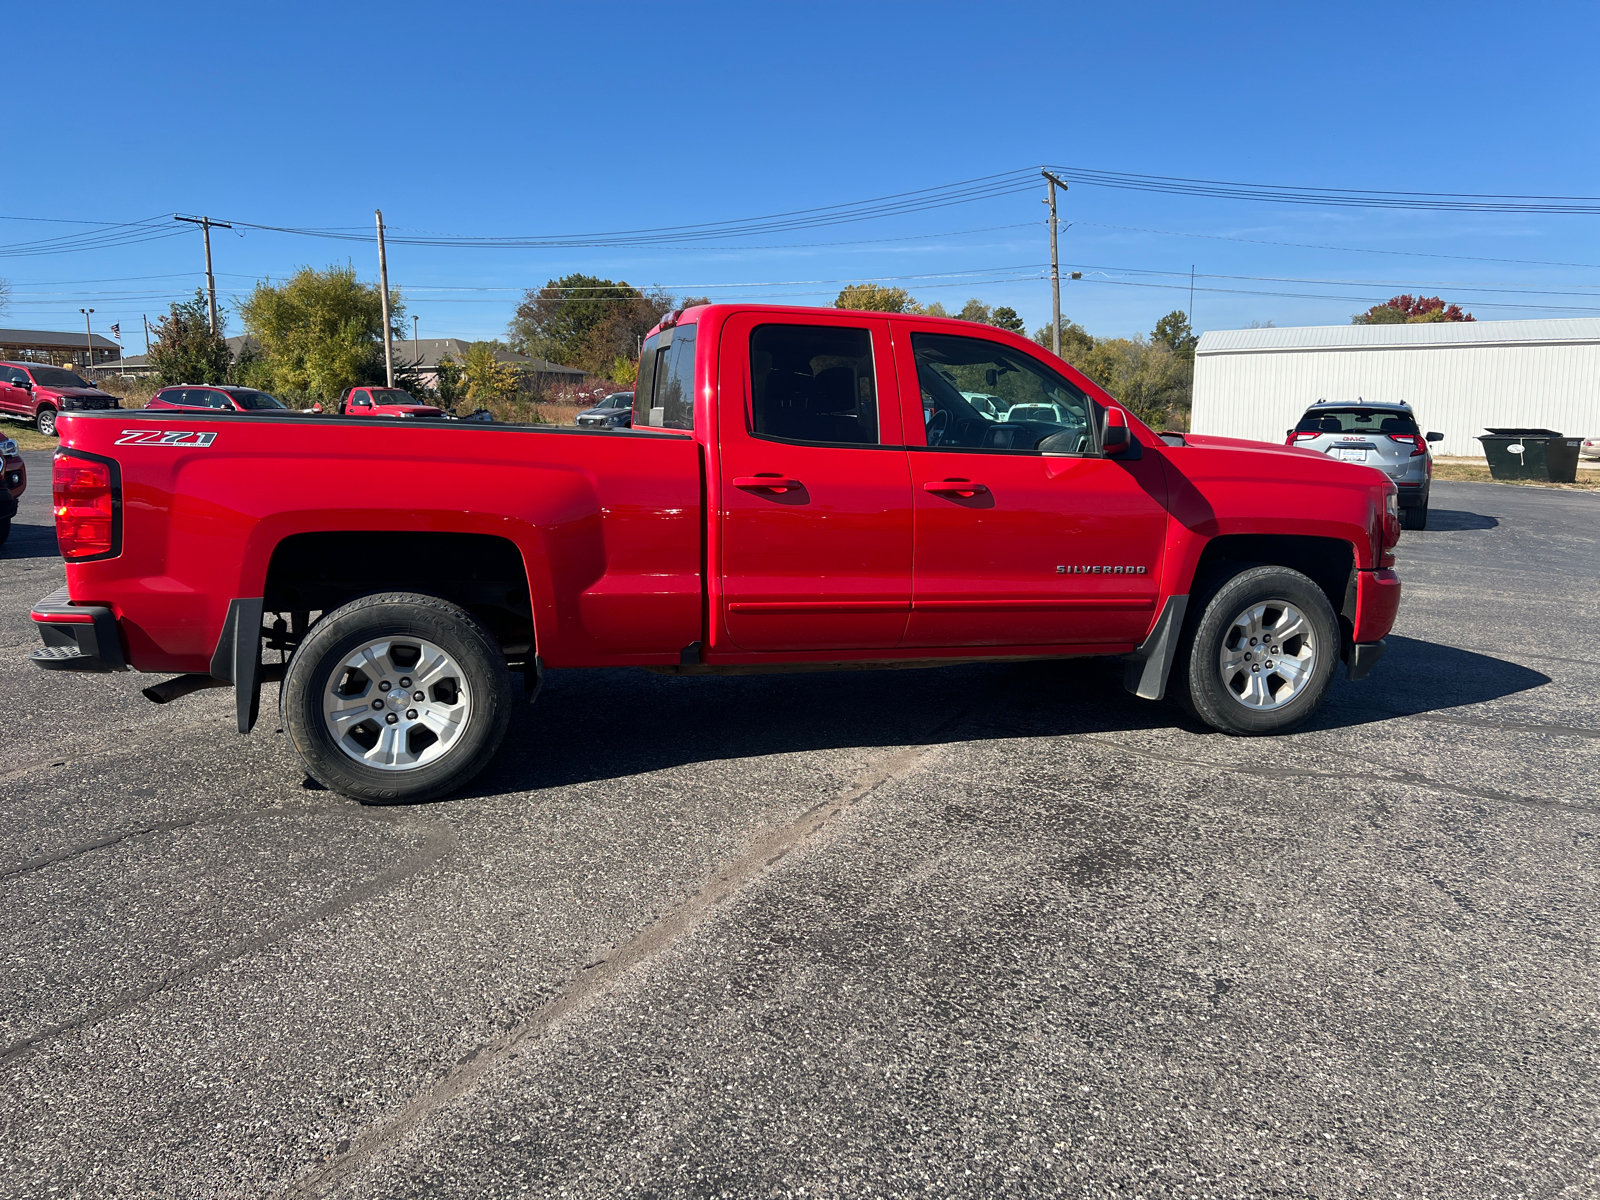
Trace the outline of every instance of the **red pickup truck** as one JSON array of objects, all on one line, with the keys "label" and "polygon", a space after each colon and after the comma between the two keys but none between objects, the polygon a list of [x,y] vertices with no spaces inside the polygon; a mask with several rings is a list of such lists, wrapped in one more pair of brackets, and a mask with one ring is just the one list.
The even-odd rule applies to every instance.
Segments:
[{"label": "red pickup truck", "polygon": [[419,800],[457,789],[492,757],[506,727],[515,667],[533,698],[546,669],[630,665],[680,674],[1096,656],[1123,656],[1128,690],[1154,700],[1170,692],[1198,718],[1230,734],[1276,733],[1305,720],[1318,706],[1342,659],[1352,679],[1368,673],[1396,616],[1400,590],[1392,552],[1400,534],[1395,487],[1378,470],[1279,445],[1152,432],[1096,385],[1034,344],[995,328],[918,316],[713,304],[669,315],[644,343],[631,430],[334,417],[314,422],[226,413],[64,414],[53,485],[68,586],[35,607],[41,668],[185,673],[145,693],[160,701],[200,685],[232,684],[241,733],[255,722],[265,649],[288,656],[279,696],[283,727],[310,774],[335,791],[373,801]]}]

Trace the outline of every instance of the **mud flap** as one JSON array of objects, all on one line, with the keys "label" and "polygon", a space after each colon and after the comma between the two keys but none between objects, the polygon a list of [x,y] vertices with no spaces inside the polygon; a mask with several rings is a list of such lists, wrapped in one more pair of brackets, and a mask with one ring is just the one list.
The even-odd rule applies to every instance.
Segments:
[{"label": "mud flap", "polygon": [[261,674],[261,647],[264,597],[231,600],[225,623],[210,665],[210,674],[216,678],[233,684],[235,689],[237,728],[242,735],[251,731],[259,713]]},{"label": "mud flap", "polygon": [[1164,698],[1168,678],[1180,638],[1189,598],[1188,594],[1169,597],[1151,633],[1135,651],[1125,657],[1126,664],[1124,686],[1127,691],[1141,698],[1156,700]]}]

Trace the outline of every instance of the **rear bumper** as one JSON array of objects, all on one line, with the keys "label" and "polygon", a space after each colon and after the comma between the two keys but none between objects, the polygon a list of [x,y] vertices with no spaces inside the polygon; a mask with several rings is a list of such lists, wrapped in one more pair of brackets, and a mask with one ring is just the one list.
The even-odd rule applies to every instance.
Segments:
[{"label": "rear bumper", "polygon": [[110,607],[74,604],[70,599],[67,588],[63,587],[34,604],[31,615],[45,645],[30,652],[29,660],[41,669],[98,672],[127,670],[116,620]]},{"label": "rear bumper", "polygon": [[1427,481],[1417,482],[1396,482],[1399,506],[1403,508],[1421,507],[1426,503],[1428,494],[1428,486]]},{"label": "rear bumper", "polygon": [[1355,612],[1352,623],[1353,627],[1352,640],[1357,644],[1379,642],[1390,632],[1397,616],[1402,590],[1400,578],[1395,571],[1387,569],[1357,571]]}]

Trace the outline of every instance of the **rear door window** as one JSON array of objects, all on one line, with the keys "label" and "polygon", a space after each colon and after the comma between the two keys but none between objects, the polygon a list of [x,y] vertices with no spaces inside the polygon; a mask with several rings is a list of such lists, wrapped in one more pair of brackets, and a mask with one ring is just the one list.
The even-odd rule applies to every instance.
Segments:
[{"label": "rear door window", "polygon": [[752,409],[752,431],[756,436],[808,443],[874,445],[880,442],[871,332],[865,329],[825,325],[762,325],[752,330],[750,338]]}]

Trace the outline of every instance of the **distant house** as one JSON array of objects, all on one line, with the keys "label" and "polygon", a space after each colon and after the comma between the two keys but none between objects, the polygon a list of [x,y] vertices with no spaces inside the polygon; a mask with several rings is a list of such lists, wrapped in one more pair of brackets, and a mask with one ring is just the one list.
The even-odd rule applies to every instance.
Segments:
[{"label": "distant house", "polygon": [[[447,356],[456,364],[463,363],[473,342],[458,338],[432,338],[428,339],[397,339],[392,346],[397,369],[402,363],[415,365],[417,374],[428,387],[437,388],[439,361]],[[523,376],[525,388],[541,390],[559,384],[582,384],[588,375],[582,370],[502,349],[496,351],[496,359],[518,371]]]},{"label": "distant house", "polygon": [[[392,346],[396,370],[415,363],[416,374],[428,388],[437,388],[439,361],[448,355],[455,364],[463,363],[471,346],[471,341],[455,338],[397,339]],[[524,389],[543,390],[559,384],[581,384],[588,378],[586,371],[499,349],[495,354],[498,361],[514,368],[522,376]],[[121,374],[144,376],[154,371],[144,354],[101,363],[98,357],[94,370],[98,375]],[[228,337],[226,342],[235,361],[247,346],[257,348],[255,341],[247,335]],[[65,338],[71,336],[52,334],[44,336]],[[78,334],[81,358],[83,338]],[[13,331],[0,331],[0,338]],[[113,349],[116,343],[107,342]]]},{"label": "distant house", "polygon": [[74,333],[12,329],[0,329],[0,358],[12,361],[31,361],[85,369],[108,363],[121,357],[121,347],[114,341],[99,335],[89,335],[79,331]]}]

